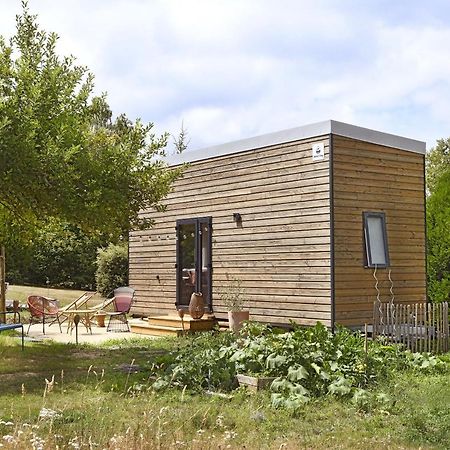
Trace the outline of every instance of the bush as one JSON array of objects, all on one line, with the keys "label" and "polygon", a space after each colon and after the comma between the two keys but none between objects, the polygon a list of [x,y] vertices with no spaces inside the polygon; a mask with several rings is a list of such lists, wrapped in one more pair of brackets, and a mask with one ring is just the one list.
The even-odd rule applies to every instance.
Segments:
[{"label": "bush", "polygon": [[276,377],[271,386],[273,406],[296,410],[304,403],[321,396],[330,396],[351,399],[359,408],[390,404],[390,399],[382,395],[374,396],[367,389],[384,379],[389,379],[396,371],[430,372],[448,370],[446,362],[434,356],[403,351],[397,346],[387,346],[377,341],[369,341],[366,354],[364,338],[344,328],[339,329],[333,334],[321,324],[307,328],[295,326],[293,332],[280,332],[264,325],[247,322],[237,336],[231,333],[211,333],[194,337],[181,348],[166,355],[153,367],[158,377],[153,387],[156,391],[171,385],[196,391],[209,390],[230,391],[236,387],[235,377],[237,373]]},{"label": "bush", "polygon": [[441,302],[450,300],[450,235],[448,231],[450,226],[450,206],[448,201],[450,194],[450,170],[448,170],[438,179],[434,192],[427,198],[427,247],[428,259],[427,257],[428,294],[433,302]]},{"label": "bush", "polygon": [[47,286],[77,289],[93,289],[95,282],[96,258],[98,248],[106,244],[105,240],[97,236],[91,236],[74,226],[52,218],[45,226],[37,230],[33,238],[25,242],[18,241],[11,244],[7,247],[7,280],[14,284],[29,284],[37,286]]},{"label": "bush", "polygon": [[102,295],[106,296],[112,292],[115,288],[128,285],[128,248],[127,244],[109,244],[107,248],[98,250],[96,278],[97,289]]}]

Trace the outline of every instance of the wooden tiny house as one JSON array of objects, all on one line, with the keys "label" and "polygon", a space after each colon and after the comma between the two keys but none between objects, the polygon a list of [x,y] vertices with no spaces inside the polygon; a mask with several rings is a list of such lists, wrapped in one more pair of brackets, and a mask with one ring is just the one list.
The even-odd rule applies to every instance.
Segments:
[{"label": "wooden tiny house", "polygon": [[328,121],[196,151],[188,151],[174,158],[172,165],[190,162],[183,177],[177,181],[166,201],[166,212],[142,211],[143,215],[155,220],[154,228],[144,231],[135,231],[130,234],[130,285],[136,289],[136,301],[133,312],[145,316],[175,313],[176,308],[186,308],[192,291],[201,291],[211,312],[219,319],[225,319],[227,313],[219,295],[233,279],[241,280],[252,319],[277,324],[287,324],[292,320],[300,324],[311,325],[319,321],[330,327],[337,323],[355,327],[372,322],[374,300],[390,301],[394,293],[396,302],[424,302],[426,297],[425,255],[424,159],[426,143],[333,121]]}]

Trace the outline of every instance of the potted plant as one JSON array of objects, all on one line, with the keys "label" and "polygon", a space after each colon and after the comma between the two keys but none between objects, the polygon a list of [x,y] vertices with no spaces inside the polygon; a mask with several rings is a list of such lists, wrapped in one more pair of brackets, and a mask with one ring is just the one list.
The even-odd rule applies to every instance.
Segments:
[{"label": "potted plant", "polygon": [[227,307],[228,311],[229,329],[237,333],[241,327],[243,321],[249,320],[249,311],[243,309],[245,301],[243,297],[243,290],[241,280],[233,278],[221,295],[221,299],[224,305]]}]

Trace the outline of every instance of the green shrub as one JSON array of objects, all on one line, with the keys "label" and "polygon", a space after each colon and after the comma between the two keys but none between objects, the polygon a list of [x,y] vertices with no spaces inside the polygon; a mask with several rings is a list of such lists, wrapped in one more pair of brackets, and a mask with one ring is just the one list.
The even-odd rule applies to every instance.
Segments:
[{"label": "green shrub", "polygon": [[29,284],[37,286],[46,286],[76,289],[93,289],[95,282],[97,248],[106,244],[105,240],[97,236],[91,236],[77,227],[55,219],[49,219],[47,223],[38,230],[32,238],[24,242],[19,241],[11,243],[7,247],[7,280],[13,284]]},{"label": "green shrub", "polygon": [[232,333],[210,333],[188,339],[181,348],[168,354],[154,367],[158,377],[153,389],[161,389],[171,385],[198,391],[206,389],[228,391],[236,387],[235,376],[239,373],[250,375],[276,377],[272,384],[272,405],[295,411],[311,399],[323,396],[330,396],[351,399],[358,408],[369,409],[378,406],[387,408],[392,401],[385,396],[377,397],[365,390],[382,380],[388,380],[397,371],[430,372],[445,370],[448,365],[438,357],[404,351],[399,346],[389,346],[377,341],[369,341],[366,353],[363,337],[345,328],[338,329],[334,334],[321,324],[309,328],[296,326],[292,332],[283,332],[264,325],[247,322],[237,337]]},{"label": "green shrub", "polygon": [[102,295],[106,296],[112,292],[115,288],[128,285],[128,248],[127,244],[109,244],[107,248],[98,250],[96,278],[97,289]]}]

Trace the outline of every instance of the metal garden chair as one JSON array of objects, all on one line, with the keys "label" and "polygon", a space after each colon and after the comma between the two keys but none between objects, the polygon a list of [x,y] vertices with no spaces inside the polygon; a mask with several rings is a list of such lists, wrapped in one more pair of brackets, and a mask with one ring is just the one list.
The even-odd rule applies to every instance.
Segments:
[{"label": "metal garden chair", "polygon": [[125,331],[129,332],[130,328],[128,323],[127,314],[129,313],[134,297],[135,289],[128,287],[121,287],[114,290],[114,299],[115,311],[113,312],[104,312],[109,318],[107,327],[107,331],[115,331],[113,332]]},{"label": "metal garden chair", "polygon": [[48,298],[41,296],[35,296],[33,295],[28,297],[27,301],[29,310],[31,315],[30,322],[27,334],[29,333],[30,328],[33,323],[42,323],[43,329],[43,334],[45,334],[45,323],[46,319],[53,319],[57,321],[59,325],[60,331],[62,333],[61,325],[58,314],[59,312],[59,308],[57,300]]}]

